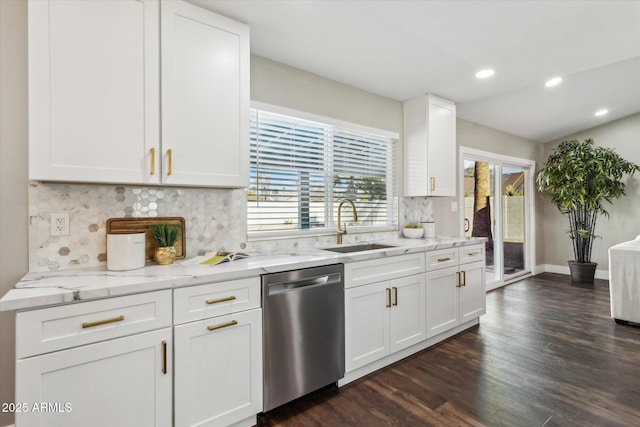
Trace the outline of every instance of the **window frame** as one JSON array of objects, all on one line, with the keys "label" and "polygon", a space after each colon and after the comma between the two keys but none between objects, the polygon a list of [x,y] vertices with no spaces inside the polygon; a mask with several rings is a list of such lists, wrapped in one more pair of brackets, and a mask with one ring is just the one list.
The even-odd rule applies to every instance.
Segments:
[{"label": "window frame", "polygon": [[[353,234],[399,231],[399,186],[398,180],[400,175],[399,158],[399,133],[353,123],[329,117],[252,100],[249,108],[265,112],[287,116],[297,119],[320,123],[324,125],[344,128],[353,131],[367,133],[391,139],[392,175],[390,185],[393,194],[387,198],[387,202],[390,206],[388,212],[391,216],[392,224],[371,226],[349,226],[349,232]],[[247,241],[253,241],[294,238],[315,237],[333,235],[338,231],[335,224],[337,214],[329,207],[335,203],[332,193],[324,204],[327,212],[327,222],[334,225],[329,227],[289,230],[267,231],[249,231],[248,197],[245,198],[247,205],[246,217],[247,221]],[[350,216],[347,207],[343,207],[343,214]]]}]

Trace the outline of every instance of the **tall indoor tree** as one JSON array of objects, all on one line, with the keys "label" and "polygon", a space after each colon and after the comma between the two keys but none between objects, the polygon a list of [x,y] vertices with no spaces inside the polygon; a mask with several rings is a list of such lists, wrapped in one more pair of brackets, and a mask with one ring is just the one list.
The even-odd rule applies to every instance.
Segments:
[{"label": "tall indoor tree", "polygon": [[537,176],[538,190],[546,193],[551,197],[551,201],[561,213],[567,215],[570,227],[569,234],[573,244],[574,260],[569,262],[573,282],[593,283],[596,266],[591,260],[597,218],[601,215],[609,217],[603,202],[609,203],[625,194],[625,184],[622,179],[624,175],[631,175],[640,170],[640,166],[624,159],[611,148],[596,146],[593,139],[587,139],[582,142],[577,140],[563,141],[551,154]]}]

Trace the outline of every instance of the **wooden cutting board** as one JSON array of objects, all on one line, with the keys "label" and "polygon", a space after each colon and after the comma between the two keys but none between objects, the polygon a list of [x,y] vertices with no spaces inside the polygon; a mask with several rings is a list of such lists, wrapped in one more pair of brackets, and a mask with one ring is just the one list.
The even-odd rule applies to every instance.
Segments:
[{"label": "wooden cutting board", "polygon": [[145,259],[149,260],[153,260],[156,247],[156,243],[149,229],[150,225],[161,223],[179,224],[181,227],[181,234],[174,246],[177,252],[176,259],[181,259],[186,257],[186,250],[185,221],[183,217],[127,217],[125,218],[111,218],[106,221],[106,230],[107,234],[114,234],[145,233],[146,237]]}]

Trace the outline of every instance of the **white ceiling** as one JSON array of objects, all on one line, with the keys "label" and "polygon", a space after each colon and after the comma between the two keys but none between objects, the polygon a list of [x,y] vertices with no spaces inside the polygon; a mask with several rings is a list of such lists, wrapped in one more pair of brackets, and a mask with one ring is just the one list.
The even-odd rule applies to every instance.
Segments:
[{"label": "white ceiling", "polygon": [[[640,111],[640,0],[614,1],[513,0],[491,1],[365,1],[191,0],[201,6],[251,25],[251,52],[379,95],[402,101],[424,93],[432,93],[456,101],[458,117],[540,142],[546,142]],[[493,78],[481,81],[474,77],[475,72],[487,66],[498,70]],[[555,76],[562,76],[564,82],[553,88],[545,88],[544,81]],[[610,114],[595,118],[594,111],[606,107]]]}]

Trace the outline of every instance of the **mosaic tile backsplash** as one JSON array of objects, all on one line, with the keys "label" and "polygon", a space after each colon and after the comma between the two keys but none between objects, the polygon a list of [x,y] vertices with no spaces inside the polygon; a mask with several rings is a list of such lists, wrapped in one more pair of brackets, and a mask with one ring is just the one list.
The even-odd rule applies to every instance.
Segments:
[{"label": "mosaic tile backsplash", "polygon": [[[186,252],[188,258],[214,250],[239,250],[269,252],[335,245],[335,235],[306,238],[270,240],[247,242],[246,231],[246,195],[244,189],[218,189],[72,184],[30,182],[29,190],[29,267],[31,272],[89,267],[106,264],[106,223],[109,218],[124,217],[180,216],[185,218],[187,247]],[[432,219],[433,211],[432,200],[425,198],[406,198],[401,200],[399,217],[402,225],[406,223]],[[70,234],[65,236],[50,236],[50,216],[55,213],[68,213],[70,220]],[[365,240],[376,240],[396,236],[397,232],[353,234],[345,236],[344,244]]]}]

